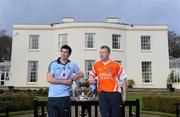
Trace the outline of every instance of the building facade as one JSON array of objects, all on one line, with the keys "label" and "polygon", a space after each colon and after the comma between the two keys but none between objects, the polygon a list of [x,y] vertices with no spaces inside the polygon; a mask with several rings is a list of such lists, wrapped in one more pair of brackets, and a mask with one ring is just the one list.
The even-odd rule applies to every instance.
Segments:
[{"label": "building facade", "polygon": [[77,63],[82,70],[85,74],[85,78],[87,78],[88,73],[91,69],[92,64],[99,59],[99,50],[100,46],[104,45],[108,45],[111,49],[111,58],[121,63],[127,72],[128,76],[128,79],[132,79],[136,82],[134,87],[141,88],[166,88],[166,82],[169,72],[168,42],[167,32],[168,28],[164,25],[132,25],[120,23],[118,18],[107,18],[105,22],[77,22],[74,18],[69,17],[65,18],[64,17],[62,22],[57,24],[43,25],[19,25],[17,24],[13,25],[13,39],[11,67],[11,75],[9,80],[7,84],[8,86],[23,87],[48,87],[47,76],[47,69],[50,62],[58,58],[60,54],[60,47],[65,44],[67,44],[71,46],[73,50],[70,59]]}]

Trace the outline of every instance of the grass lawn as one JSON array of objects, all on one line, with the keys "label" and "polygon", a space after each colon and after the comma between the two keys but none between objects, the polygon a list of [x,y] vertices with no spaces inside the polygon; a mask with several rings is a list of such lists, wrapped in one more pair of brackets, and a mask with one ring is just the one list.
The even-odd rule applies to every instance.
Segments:
[{"label": "grass lawn", "polygon": [[134,100],[139,99],[140,101],[140,111],[142,111],[142,106],[143,108],[142,101],[143,96],[141,95],[128,95],[127,98],[127,100]]},{"label": "grass lawn", "polygon": [[170,113],[159,112],[151,111],[143,111],[140,113],[144,114],[155,115],[159,115],[163,117],[176,117],[176,114]]}]

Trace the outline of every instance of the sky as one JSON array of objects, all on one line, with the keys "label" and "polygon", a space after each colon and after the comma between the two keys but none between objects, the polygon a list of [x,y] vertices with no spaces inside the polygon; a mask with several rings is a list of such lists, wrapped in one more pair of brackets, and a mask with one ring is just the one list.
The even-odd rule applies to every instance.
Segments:
[{"label": "sky", "polygon": [[135,24],[139,24],[154,25],[163,24],[167,25],[169,30],[173,31],[179,35],[180,35],[180,0],[0,0],[0,30],[6,30],[8,35],[12,35],[12,28],[13,24],[45,24],[58,23],[62,21],[62,17],[75,17],[77,22],[96,22],[94,21],[100,22],[104,22],[107,17],[119,17],[121,23]]}]

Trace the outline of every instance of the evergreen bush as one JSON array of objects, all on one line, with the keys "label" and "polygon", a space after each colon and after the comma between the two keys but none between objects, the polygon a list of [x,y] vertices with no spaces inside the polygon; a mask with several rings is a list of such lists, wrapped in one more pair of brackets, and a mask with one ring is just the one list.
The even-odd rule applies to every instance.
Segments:
[{"label": "evergreen bush", "polygon": [[180,96],[162,96],[164,95],[158,96],[151,96],[147,95],[149,96],[143,96],[142,100],[143,106],[143,110],[152,111],[166,112],[169,113],[175,113],[176,110],[175,107],[174,103],[176,102],[180,102]]},{"label": "evergreen bush", "polygon": [[[12,101],[12,103],[7,106],[9,106],[9,110],[12,111],[19,111],[33,109],[33,97],[29,95],[18,95],[13,94],[9,95],[0,95],[0,101]],[[0,110],[2,110],[8,105],[5,105],[1,103],[0,106]]]}]

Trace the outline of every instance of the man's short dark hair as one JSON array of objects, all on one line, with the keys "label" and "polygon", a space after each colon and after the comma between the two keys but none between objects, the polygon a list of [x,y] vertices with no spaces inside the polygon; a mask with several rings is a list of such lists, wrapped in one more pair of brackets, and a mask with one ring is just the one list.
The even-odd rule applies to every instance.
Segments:
[{"label": "man's short dark hair", "polygon": [[110,48],[106,45],[104,45],[99,48],[103,49],[107,49],[107,50],[110,54]]},{"label": "man's short dark hair", "polygon": [[69,53],[70,56],[72,52],[72,51],[71,47],[67,45],[63,45],[61,48],[61,51],[63,49],[67,49]]}]

